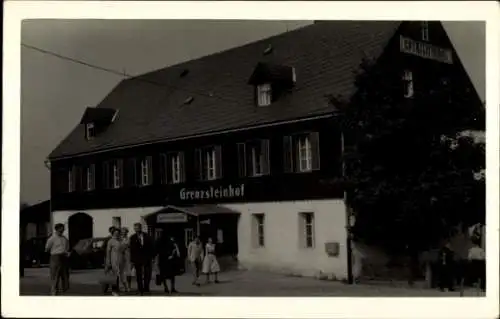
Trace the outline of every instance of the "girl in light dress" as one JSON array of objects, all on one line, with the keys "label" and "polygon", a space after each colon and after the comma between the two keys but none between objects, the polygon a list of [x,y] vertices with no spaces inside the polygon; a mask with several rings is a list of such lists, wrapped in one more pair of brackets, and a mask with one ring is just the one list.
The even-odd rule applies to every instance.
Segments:
[{"label": "girl in light dress", "polygon": [[129,231],[125,226],[121,230],[121,244],[122,254],[123,254],[120,266],[120,276],[121,282],[127,292],[130,292],[131,287],[132,275],[132,264],[130,258],[130,240],[128,236]]},{"label": "girl in light dress", "polygon": [[205,247],[205,254],[203,262],[202,271],[206,276],[206,283],[210,283],[210,274],[214,274],[214,282],[219,284],[218,276],[219,270],[220,272],[220,267],[215,254],[215,245],[212,240],[212,238],[209,238]]}]

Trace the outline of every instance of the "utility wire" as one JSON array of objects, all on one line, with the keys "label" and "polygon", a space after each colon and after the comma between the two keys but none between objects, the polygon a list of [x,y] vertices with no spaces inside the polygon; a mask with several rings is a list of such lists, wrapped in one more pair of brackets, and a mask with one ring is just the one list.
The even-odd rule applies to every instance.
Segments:
[{"label": "utility wire", "polygon": [[196,94],[202,96],[224,100],[231,102],[236,102],[236,100],[229,99],[219,96],[213,94],[209,94],[201,92],[197,92],[192,90],[177,86],[158,82],[132,75],[112,69],[89,63],[85,61],[59,54],[55,52],[44,49],[31,45],[25,43],[21,43],[21,46],[38,52],[58,58],[66,61],[78,64],[91,68],[106,72],[124,77],[128,79],[146,83],[158,86],[165,87],[187,92],[192,94]]}]

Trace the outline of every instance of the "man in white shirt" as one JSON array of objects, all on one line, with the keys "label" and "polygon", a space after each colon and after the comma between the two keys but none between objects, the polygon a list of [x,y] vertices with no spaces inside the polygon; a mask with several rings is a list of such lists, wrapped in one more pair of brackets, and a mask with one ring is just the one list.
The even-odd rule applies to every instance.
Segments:
[{"label": "man in white shirt", "polygon": [[200,273],[201,266],[203,259],[203,247],[199,238],[197,236],[194,240],[189,243],[188,248],[188,257],[189,261],[191,264],[193,272],[193,280],[192,284],[195,285],[199,285],[198,282],[197,283]]},{"label": "man in white shirt", "polygon": [[[63,235],[64,229],[64,224],[55,224],[55,231],[47,241],[45,249],[50,255],[50,268],[51,290],[52,295],[56,295],[59,292],[65,292],[69,287],[69,267],[68,263],[69,249],[69,240]],[[62,289],[59,289],[59,281],[62,285]]]}]

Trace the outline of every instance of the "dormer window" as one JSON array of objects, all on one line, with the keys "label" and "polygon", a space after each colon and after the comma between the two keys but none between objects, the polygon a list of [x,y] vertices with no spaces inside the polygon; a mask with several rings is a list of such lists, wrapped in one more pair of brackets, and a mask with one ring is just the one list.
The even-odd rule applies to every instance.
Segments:
[{"label": "dormer window", "polygon": [[272,91],[271,84],[265,83],[267,84],[263,84],[257,85],[257,93],[256,91],[257,97],[257,102],[258,106],[267,106],[271,104],[272,98]]},{"label": "dormer window", "polygon": [[423,21],[425,22],[421,22],[421,36],[423,41],[429,41],[429,26],[427,21]]},{"label": "dormer window", "polygon": [[94,123],[87,123],[86,126],[86,136],[87,140],[93,139],[95,136],[95,128]]}]

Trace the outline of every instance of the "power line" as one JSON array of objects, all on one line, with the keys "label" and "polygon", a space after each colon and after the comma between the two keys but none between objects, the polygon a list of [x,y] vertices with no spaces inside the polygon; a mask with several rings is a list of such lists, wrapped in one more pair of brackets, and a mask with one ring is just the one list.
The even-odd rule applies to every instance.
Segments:
[{"label": "power line", "polygon": [[21,43],[22,46],[29,49],[48,55],[70,62],[82,65],[91,68],[110,73],[116,75],[123,76],[130,80],[133,80],[150,84],[163,87],[175,89],[202,96],[224,100],[231,102],[236,102],[236,101],[212,94],[209,94],[201,92],[197,92],[192,90],[177,86],[158,82],[142,78],[135,76],[109,68],[104,67],[94,64],[78,59],[67,56],[31,45],[25,43]]}]

